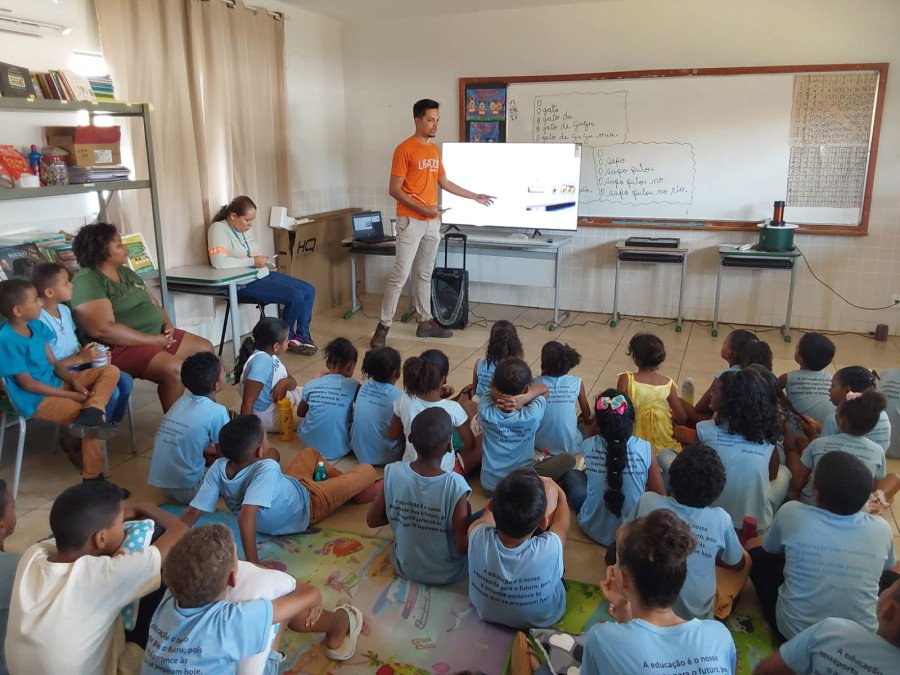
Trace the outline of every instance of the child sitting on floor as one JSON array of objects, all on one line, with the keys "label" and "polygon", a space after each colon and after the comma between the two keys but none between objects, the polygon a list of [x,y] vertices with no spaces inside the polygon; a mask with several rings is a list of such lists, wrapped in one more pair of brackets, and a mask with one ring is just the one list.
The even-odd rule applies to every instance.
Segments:
[{"label": "child sitting on floor", "polygon": [[0,376],[5,377],[5,388],[17,411],[26,418],[35,417],[68,426],[69,433],[82,438],[79,458],[76,446],[65,446],[73,463],[81,467],[83,480],[103,480],[105,461],[100,439],[113,437],[118,431],[105,420],[105,411],[119,379],[119,369],[111,364],[74,373],[55,359],[49,346],[55,335],[40,320],[42,304],[35,287],[29,282],[19,278],[0,282],[0,313],[6,320],[0,327]]},{"label": "child sitting on floor", "polygon": [[581,378],[568,373],[581,362],[581,355],[574,348],[556,341],[549,341],[543,347],[541,353],[541,376],[535,379],[535,383],[543,383],[548,387],[547,406],[536,435],[536,450],[556,455],[562,452],[574,454],[580,451],[584,436],[578,425],[579,421],[578,410],[585,425],[591,424],[591,411]]},{"label": "child sitting on floor", "polygon": [[[270,644],[273,624],[286,622],[289,629],[299,633],[325,633],[325,655],[335,661],[346,661],[353,657],[363,621],[361,611],[347,604],[332,611],[323,610],[321,592],[307,584],[297,584],[293,591],[273,600],[262,598],[240,602],[228,601],[228,592],[237,582],[239,567],[234,539],[229,529],[221,525],[207,525],[191,531],[173,549],[163,568],[163,578],[168,589],[154,615],[141,675],[192,673],[214,673],[235,672],[236,662],[267,650]],[[270,664],[279,672],[280,654]]]},{"label": "child sitting on floor", "polygon": [[888,368],[881,372],[881,376],[878,385],[878,390],[885,395],[887,403],[886,411],[891,427],[890,444],[886,452],[887,458],[900,459],[900,368]]},{"label": "child sitting on floor", "polygon": [[524,358],[523,348],[515,327],[512,323],[506,320],[498,320],[492,326],[484,357],[477,360],[473,368],[473,375],[472,386],[476,396],[480,398],[489,390],[492,379],[497,366],[503,359],[510,357]]},{"label": "child sitting on floor", "polygon": [[241,385],[242,400],[240,414],[255,414],[260,417],[267,432],[278,432],[280,428],[278,401],[285,398],[290,400],[292,409],[300,403],[301,397],[296,380],[289,375],[279,356],[288,350],[289,325],[279,318],[265,317],[254,326],[252,336],[244,340],[235,363],[234,374],[235,382]]},{"label": "child sitting on floor", "polygon": [[754,563],[750,576],[769,625],[789,640],[806,628],[829,616],[853,620],[872,632],[878,629],[875,608],[880,575],[896,565],[890,526],[883,518],[870,515],[862,510],[872,490],[872,475],[860,460],[846,452],[837,450],[824,455],[819,462],[813,480],[816,507],[795,501],[787,502],[778,512],[764,539],[758,537],[744,543]]},{"label": "child sitting on floor", "polygon": [[237,417],[223,427],[219,435],[221,457],[210,467],[196,496],[182,516],[182,520],[189,525],[195,524],[203,512],[214,513],[220,495],[230,511],[237,517],[245,558],[248,562],[259,564],[256,534],[284,535],[301,533],[374,483],[376,475],[372,466],[362,464],[342,473],[325,462],[327,480],[313,481],[313,475],[318,462],[324,462],[322,455],[311,447],[302,450],[288,468],[287,474],[281,472],[279,451],[268,447],[268,439],[259,419],[252,414]]},{"label": "child sitting on floor", "polygon": [[303,387],[302,399],[297,408],[298,417],[304,418],[298,429],[298,435],[304,444],[319,451],[330,462],[347,455],[350,450],[350,421],[353,403],[360,385],[352,376],[355,370],[358,354],[356,347],[346,338],[340,337],[329,342],[324,349],[327,373],[310,381]]},{"label": "child sitting on floor", "polygon": [[551,481],[541,478],[531,469],[518,469],[510,473],[500,481],[482,516],[470,526],[468,553],[469,597],[480,619],[517,628],[548,627],[560,620],[566,610],[566,596],[563,581],[563,551],[570,522],[570,514],[561,489]]},{"label": "child sitting on floor", "polygon": [[[835,344],[827,337],[819,333],[812,332],[803,335],[798,342],[795,350],[794,359],[801,368],[784,374],[779,377],[779,386],[783,389],[790,404],[800,415],[807,416],[821,425],[835,413],[835,405],[831,402],[829,393],[832,377],[826,370],[831,363],[835,353]],[[797,430],[797,422],[795,416],[789,418],[792,429]]]},{"label": "child sitting on floor", "polygon": [[470,393],[462,391],[458,401],[443,399],[440,393],[447,380],[432,362],[421,357],[410,357],[403,363],[403,379],[404,393],[393,402],[394,415],[388,433],[389,438],[397,440],[405,437],[406,443],[402,461],[409,462],[416,458],[415,450],[409,439],[412,421],[421,411],[431,407],[440,407],[447,411],[463,443],[456,453],[449,453],[441,458],[441,468],[445,471],[455,471],[463,475],[477,468],[481,461],[481,446],[477,443],[470,425],[476,409]]},{"label": "child sitting on floor", "polygon": [[609,605],[608,612],[617,622],[596,623],[588,632],[581,668],[582,675],[627,675],[657,671],[647,661],[659,664],[659,673],[683,672],[682,663],[700,664],[711,672],[736,673],[736,649],[729,630],[719,621],[681,618],[672,610],[687,577],[687,559],[695,549],[696,541],[688,526],[669,510],[659,509],[623,527],[619,536],[617,564],[607,568],[607,576],[601,585]]},{"label": "child sitting on floor", "polygon": [[229,411],[215,400],[217,393],[226,386],[224,369],[218,357],[208,352],[201,352],[186,358],[181,367],[181,381],[189,393],[176,401],[166,414],[155,436],[148,483],[160,488],[171,498],[183,504],[189,504],[202,484],[206,468],[218,455],[218,436],[221,429],[229,420]]},{"label": "child sitting on floor", "polygon": [[[726,479],[725,468],[716,451],[705,445],[687,446],[671,464],[669,480],[672,496],[662,496],[653,492],[644,493],[626,519],[626,523],[647,515],[654,510],[662,508],[670,510],[690,527],[698,544],[687,560],[687,577],[672,610],[683,619],[722,619],[730,613],[732,601],[743,587],[749,574],[749,566],[745,560],[745,553],[733,527],[731,518],[722,508],[711,506],[724,488]],[[720,569],[725,568],[743,573],[719,574]]]},{"label": "child sitting on floor", "polygon": [[685,424],[685,413],[674,381],[656,372],[666,358],[665,348],[661,339],[654,335],[639,332],[631,338],[627,352],[638,369],[637,373],[619,373],[616,389],[627,395],[633,403],[635,415],[634,435],[649,442],[656,454],[665,449],[675,453],[681,451],[681,445],[673,436],[673,424]]},{"label": "child sitting on floor", "polygon": [[15,502],[4,480],[0,479],[0,672],[8,673],[5,657],[4,647],[12,590],[17,567],[21,556],[17,554],[5,551],[5,540],[14,533],[17,522],[15,510]]},{"label": "child sitting on floor", "polygon": [[621,524],[625,515],[631,512],[646,489],[664,495],[662,476],[655,455],[647,441],[633,435],[635,423],[635,409],[627,396],[614,389],[608,389],[601,393],[596,402],[596,422],[599,434],[585,440],[581,449],[585,462],[585,471],[570,470],[561,478],[561,484],[577,516],[582,530],[593,540],[608,548],[614,543],[616,530]]},{"label": "child sitting on floor", "polygon": [[367,515],[367,525],[373,528],[390,524],[395,538],[391,551],[391,561],[398,575],[420,583],[440,585],[458,582],[466,577],[467,532],[470,510],[468,499],[471,489],[463,477],[454,472],[446,472],[441,467],[441,458],[452,451],[453,424],[449,415],[443,408],[434,407],[424,410],[412,421],[410,439],[418,455],[412,463],[396,462],[385,467],[384,488],[372,504]]},{"label": "child sitting on floor", "polygon": [[[844,402],[849,394],[859,394],[876,387],[876,379],[871,370],[861,366],[848,366],[838,370],[832,378],[832,383],[829,393],[832,402],[837,408]],[[825,419],[820,428],[814,421],[805,419],[800,421],[801,427],[811,441],[818,437],[823,436],[838,435],[840,431],[836,414]],[[873,428],[865,434],[866,438],[875,442],[886,451],[890,447],[891,433],[891,424],[886,412],[882,410]]]},{"label": "child sitting on floor", "polygon": [[895,475],[887,476],[885,451],[864,435],[873,429],[885,407],[885,396],[872,388],[860,394],[854,392],[848,393],[836,414],[837,424],[841,431],[838,435],[821,436],[812,441],[800,454],[792,452],[787,455],[792,476],[788,496],[793,499],[798,498],[806,504],[814,504],[812,484],[810,474],[814,474],[817,465],[825,454],[838,450],[849,453],[861,461],[873,476],[875,489],[882,491],[882,499],[889,503],[900,486],[900,479]]},{"label": "child sitting on floor", "polygon": [[781,436],[782,421],[778,413],[778,403],[775,389],[763,374],[751,367],[738,371],[727,371],[714,382],[711,406],[717,414],[716,419],[699,422],[697,426],[698,442],[706,444],[716,451],[725,467],[726,481],[724,489],[712,505],[722,507],[731,517],[734,528],[740,530],[745,516],[755,517],[759,532],[767,531],[774,512],[785,498],[790,478],[789,470],[781,466],[775,444]]},{"label": "child sitting on floor", "polygon": [[[483,453],[480,479],[483,488],[489,494],[494,490],[501,479],[515,469],[530,467],[534,464],[535,435],[547,405],[547,386],[542,383],[532,384],[532,372],[523,360],[515,357],[509,357],[500,362],[495,370],[490,390],[483,395],[478,402],[478,414],[483,434]],[[506,405],[499,399],[506,399],[515,405]]]},{"label": "child sitting on floor", "polygon": [[[127,644],[121,612],[124,608],[159,588],[161,567],[172,547],[188,529],[176,517],[151,504],[140,504],[126,510],[121,487],[102,481],[92,481],[68,488],[54,500],[49,516],[53,538],[32,545],[23,555],[19,564],[10,606],[6,645],[7,666],[12,673],[101,673],[132,672],[142,656],[142,645]],[[141,551],[127,552],[121,548],[125,538],[124,521],[136,517],[149,518],[166,531],[151,545]]]},{"label": "child sitting on floor", "polygon": [[[109,363],[108,352],[100,350],[96,343],[88,343],[82,347],[79,343],[70,308],[65,304],[72,299],[73,289],[68,269],[57,263],[46,263],[38,266],[32,276],[32,281],[43,304],[40,319],[54,334],[55,338],[48,343],[55,358],[68,368],[78,370],[89,367],[94,360],[104,359]],[[117,423],[123,419],[126,412],[133,387],[133,377],[121,370],[117,386],[109,400],[106,411],[107,420],[112,423]]]},{"label": "child sitting on floor", "polygon": [[876,606],[878,629],[875,634],[854,621],[836,618],[827,618],[803,630],[756,667],[753,675],[813,675],[817,673],[886,673],[895,672],[900,661],[900,579],[881,591]]},{"label": "child sitting on floor", "polygon": [[401,357],[398,351],[390,347],[382,347],[369,350],[363,359],[362,372],[368,379],[361,384],[356,397],[351,427],[350,446],[359,462],[375,465],[383,465],[399,460],[403,450],[403,439],[391,440],[387,435],[393,415],[393,402],[402,395],[402,390],[395,385],[400,376]]},{"label": "child sitting on floor", "polygon": [[719,355],[728,363],[728,368],[720,370],[715,374],[712,382],[706,391],[694,405],[684,405],[687,416],[687,423],[692,426],[701,421],[711,418],[714,411],[709,407],[714,384],[722,374],[729,371],[735,371],[741,369],[742,352],[746,346],[758,340],[755,334],[747,330],[737,329],[728,334],[724,340]]}]

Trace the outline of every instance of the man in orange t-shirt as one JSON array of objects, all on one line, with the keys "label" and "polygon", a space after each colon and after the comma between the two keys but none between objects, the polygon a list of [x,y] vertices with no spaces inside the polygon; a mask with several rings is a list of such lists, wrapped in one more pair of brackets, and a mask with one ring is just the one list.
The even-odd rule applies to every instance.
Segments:
[{"label": "man in orange t-shirt", "polygon": [[413,287],[415,308],[420,318],[416,333],[418,337],[452,338],[452,331],[443,328],[434,322],[431,311],[431,280],[436,252],[440,242],[440,208],[438,204],[438,187],[461,197],[472,199],[486,206],[490,205],[495,197],[484,194],[477,194],[464,189],[447,179],[437,146],[431,142],[437,133],[440,116],[438,102],[424,98],[413,105],[415,134],[398,145],[393,154],[389,193],[397,202],[397,229],[395,262],[386,286],[381,309],[380,321],[370,343],[372,348],[383,347],[402,291],[411,269],[414,275]]}]

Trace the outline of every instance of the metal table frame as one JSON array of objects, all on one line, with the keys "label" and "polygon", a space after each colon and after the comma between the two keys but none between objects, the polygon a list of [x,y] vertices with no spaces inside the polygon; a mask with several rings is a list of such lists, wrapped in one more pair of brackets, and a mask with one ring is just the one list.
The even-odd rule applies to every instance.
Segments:
[{"label": "metal table frame", "polygon": [[[791,342],[790,325],[797,267],[796,263],[801,254],[796,250],[781,252],[769,252],[752,250],[746,251],[737,250],[730,246],[719,246],[719,256],[713,324],[711,333],[713,337],[718,336],[718,326],[722,273],[723,267],[732,266],[744,269],[769,269],[777,271],[787,270],[791,272],[785,323],[781,326],[784,342]],[[773,260],[778,261],[784,261],[784,265],[780,267],[774,267],[760,263]],[[728,260],[742,262],[729,265]]]},{"label": "metal table frame", "polygon": [[[683,301],[686,272],[686,261],[689,250],[687,247],[679,247],[669,248],[661,247],[627,246],[624,240],[616,242],[616,260],[613,311],[609,327],[615,327],[620,317],[618,310],[618,301],[620,266],[622,262],[626,262],[638,264],[680,264],[680,278],[678,310],[675,328],[675,332],[681,332],[683,328]],[[628,258],[628,254],[637,254],[656,259],[635,260]]]}]

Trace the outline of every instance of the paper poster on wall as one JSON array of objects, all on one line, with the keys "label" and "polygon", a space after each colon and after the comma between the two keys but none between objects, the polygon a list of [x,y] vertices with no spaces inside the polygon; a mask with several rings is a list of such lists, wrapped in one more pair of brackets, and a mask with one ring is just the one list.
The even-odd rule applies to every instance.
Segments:
[{"label": "paper poster on wall", "polygon": [[492,121],[490,122],[466,122],[467,132],[466,137],[468,142],[479,143],[492,143],[505,142],[505,123],[501,122]]},{"label": "paper poster on wall", "polygon": [[506,117],[506,85],[479,85],[466,88],[465,113],[466,122],[487,121],[504,121]]}]

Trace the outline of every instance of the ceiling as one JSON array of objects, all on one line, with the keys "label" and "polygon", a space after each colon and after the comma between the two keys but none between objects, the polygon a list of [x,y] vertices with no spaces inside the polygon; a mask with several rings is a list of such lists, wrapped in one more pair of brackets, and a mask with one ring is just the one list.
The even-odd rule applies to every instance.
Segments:
[{"label": "ceiling", "polygon": [[499,10],[595,3],[599,0],[359,0],[282,0],[288,4],[319,14],[343,20],[356,19],[391,19],[407,17],[420,17],[453,14],[464,14]]}]

